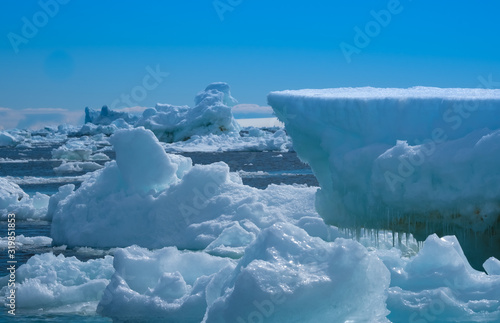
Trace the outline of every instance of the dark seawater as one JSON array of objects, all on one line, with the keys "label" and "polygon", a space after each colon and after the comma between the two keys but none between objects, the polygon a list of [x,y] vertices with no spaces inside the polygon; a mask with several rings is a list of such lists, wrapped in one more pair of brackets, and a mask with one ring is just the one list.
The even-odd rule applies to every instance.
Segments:
[{"label": "dark seawater", "polygon": [[[264,190],[269,184],[304,184],[310,186],[319,186],[310,168],[299,160],[295,152],[224,152],[204,153],[181,153],[181,155],[191,158],[194,164],[209,164],[222,161],[228,164],[231,171],[240,173],[244,184]],[[16,148],[0,147],[0,177],[8,177],[19,183],[20,187],[31,196],[38,192],[49,195],[55,194],[60,186],[71,183],[79,187],[82,179],[78,177],[86,172],[75,172],[67,174],[57,174],[53,169],[61,165],[62,161],[52,159],[51,151],[60,145],[45,144],[31,148]],[[82,316],[74,314],[60,315],[47,314],[33,315],[23,315],[19,312],[15,317],[7,316],[6,309],[0,312],[0,322],[6,321],[19,322],[111,322],[111,320],[97,316]],[[34,255],[50,252],[67,256],[75,256],[83,261],[90,259],[92,256],[82,254],[70,249],[55,249],[50,246],[31,246],[16,251],[17,268]],[[43,236],[50,236],[50,222],[42,221],[16,221],[16,236],[22,235],[26,237]],[[7,275],[7,250],[0,248],[0,276]],[[7,237],[7,221],[0,221],[0,237]],[[104,151],[112,160],[115,156],[113,151]],[[106,161],[95,161],[103,166]]]}]

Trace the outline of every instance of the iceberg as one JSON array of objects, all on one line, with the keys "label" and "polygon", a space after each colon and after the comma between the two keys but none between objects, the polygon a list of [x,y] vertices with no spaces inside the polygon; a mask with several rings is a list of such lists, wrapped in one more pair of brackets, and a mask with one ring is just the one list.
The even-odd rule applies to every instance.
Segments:
[{"label": "iceberg", "polygon": [[211,134],[238,133],[240,129],[239,125],[233,117],[231,107],[238,102],[231,96],[229,85],[221,82],[211,84],[203,91],[198,94],[195,98],[195,106],[192,108],[188,106],[175,106],[168,104],[157,104],[155,108],[151,108],[144,111],[142,118],[138,120],[135,126],[142,126],[153,131],[160,141],[169,143],[187,140],[196,135],[201,136]]},{"label": "iceberg", "polygon": [[279,151],[286,152],[292,150],[291,140],[283,129],[279,129],[275,131],[271,131],[254,128],[243,128],[239,133],[235,132],[231,133],[215,134],[210,134],[202,136],[196,135],[185,141],[169,143],[164,143],[164,148],[169,152],[216,152],[239,151]]},{"label": "iceberg", "polygon": [[386,307],[387,290],[390,280],[390,274],[382,261],[357,242],[352,240],[339,238],[332,242],[326,242],[322,239],[309,236],[304,230],[288,223],[278,223],[261,232],[257,239],[247,248],[244,256],[240,261],[223,286],[223,293],[210,304],[203,322],[365,322],[388,322],[386,316],[389,312]]},{"label": "iceberg", "polygon": [[91,138],[87,136],[84,136],[79,138],[71,138],[68,140],[61,146],[52,150],[52,158],[70,161],[87,161],[91,159],[91,155],[97,150],[97,146],[95,141]]},{"label": "iceberg", "polygon": [[[500,257],[500,202],[500,139],[500,90],[478,89],[446,89],[423,87],[404,89],[382,89],[367,87],[271,92],[268,101],[292,138],[294,147],[301,159],[310,165],[321,186],[316,196],[316,209],[329,224],[354,229],[362,227],[412,233],[420,241],[432,233],[457,235],[470,261],[478,268],[490,256]],[[477,251],[475,243],[481,246]]]},{"label": "iceberg", "polygon": [[[28,262],[16,269],[16,311],[23,313],[40,313],[40,309],[47,313],[84,313],[88,315],[95,313],[98,304],[113,273],[112,256],[106,256],[102,259],[95,259],[83,262],[74,257],[55,256],[51,252],[31,257]],[[0,277],[0,301],[6,305],[9,294],[8,281],[10,276]]]},{"label": "iceberg", "polygon": [[103,166],[94,162],[66,162],[62,161],[64,162],[59,166],[53,169],[56,174],[72,173],[77,172],[89,172],[97,170],[102,168]]},{"label": "iceberg", "polygon": [[[49,214],[53,214],[51,233],[54,245],[82,246],[103,248],[112,247],[126,247],[132,244],[148,248],[160,248],[174,245],[180,249],[203,250],[220,256],[241,257],[246,246],[251,243],[260,230],[283,220],[307,227],[311,221],[320,220],[314,209],[314,195],[317,188],[301,186],[271,185],[263,191],[243,184],[239,174],[230,172],[227,164],[220,162],[208,165],[192,165],[191,159],[166,153],[155,135],[149,130],[140,127],[129,130],[119,130],[110,139],[116,153],[116,161],[108,162],[104,168],[91,173],[77,190],[73,191],[74,186],[65,186],[50,199]],[[324,232],[330,232],[323,222]],[[310,221],[304,220],[308,216]]]},{"label": "iceberg", "polygon": [[97,309],[98,313],[118,321],[157,320],[191,322],[287,322],[354,321],[387,322],[386,316],[389,312],[385,304],[391,275],[383,262],[354,240],[338,239],[334,242],[326,242],[319,238],[310,237],[305,231],[291,224],[277,223],[261,232],[257,238],[247,249],[244,257],[237,261],[192,251],[180,251],[173,247],[152,251],[134,246],[116,251],[113,264],[115,272],[105,291]]},{"label": "iceberg", "polygon": [[25,219],[40,220],[46,220],[46,215],[49,202],[49,196],[37,192],[32,198],[20,188],[18,184],[12,182],[7,179],[0,177],[0,220],[6,220],[9,213],[14,213],[17,220]]},{"label": "iceberg", "polygon": [[379,255],[391,271],[391,286],[388,290],[389,296],[386,304],[392,313],[387,317],[394,322],[426,322],[430,321],[443,322],[490,322],[497,321],[500,317],[500,276],[494,269],[498,259],[492,258],[483,264],[488,274],[472,269],[455,236],[446,236],[440,239],[435,235],[431,235],[425,241],[422,248],[416,256],[411,258],[400,258],[394,250],[392,256],[387,253]]},{"label": "iceberg", "polygon": [[100,112],[90,108],[86,107],[85,110],[85,123],[91,123],[95,125],[108,125],[112,124],[115,120],[121,119],[129,124],[133,123],[137,121],[138,117],[128,113],[124,112],[120,112],[111,110],[106,105],[102,107]]},{"label": "iceberg", "polygon": [[188,140],[193,137],[200,136],[238,133],[241,128],[233,116],[231,109],[238,102],[231,96],[229,84],[221,82],[217,82],[209,85],[201,92],[196,95],[194,107],[165,104],[158,103],[154,108],[149,108],[144,111],[141,117],[122,112],[111,110],[105,105],[100,112],[87,108],[85,110],[85,124],[77,134],[82,135],[94,135],[99,133],[111,135],[119,129],[126,129],[134,127],[143,127],[152,131],[163,142],[170,143]]},{"label": "iceberg", "polygon": [[197,252],[183,252],[174,247],[170,247],[152,251],[134,246],[116,251],[113,263],[115,271],[109,283],[97,308],[99,314],[112,318],[116,321],[142,321],[201,322],[206,311],[207,302],[214,293],[218,293],[224,274],[231,271],[235,266],[234,261]]},{"label": "iceberg", "polygon": [[15,137],[8,132],[6,131],[0,131],[0,147],[7,146],[15,146],[17,143],[17,141]]}]

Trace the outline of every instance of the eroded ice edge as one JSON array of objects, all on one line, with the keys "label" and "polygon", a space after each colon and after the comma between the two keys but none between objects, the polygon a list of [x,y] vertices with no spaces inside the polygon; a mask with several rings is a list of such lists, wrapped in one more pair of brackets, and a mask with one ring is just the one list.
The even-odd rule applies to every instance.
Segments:
[{"label": "eroded ice edge", "polygon": [[[355,322],[496,321],[500,320],[500,262],[492,257],[484,263],[485,272],[477,271],[470,266],[456,237],[429,235],[419,250],[414,239],[389,232],[385,233],[361,229],[359,242],[348,238],[344,231],[324,223],[314,206],[317,188],[294,185],[272,185],[262,190],[243,185],[239,174],[230,172],[227,164],[196,165],[188,158],[167,153],[157,134],[140,126],[114,130],[110,140],[117,157],[85,177],[80,189],[71,184],[62,187],[58,193],[47,199],[43,197],[48,219],[52,219],[53,246],[81,247],[82,252],[96,252],[102,248],[104,257],[83,262],[71,257],[49,253],[34,256],[17,270],[17,304],[19,311],[29,313],[97,313],[118,320],[205,322],[311,322],[351,321]],[[302,158],[309,161],[325,192],[325,183],[333,183],[332,178],[319,176],[332,173],[326,152],[330,142],[322,133],[331,127],[313,130],[312,120],[338,120],[305,104],[307,97],[302,101],[297,97],[296,122],[286,103],[287,118],[275,108],[294,140],[294,146]],[[6,207],[37,204],[13,182],[2,183],[0,200]],[[369,136],[350,140],[348,128],[337,131],[345,135],[346,151],[363,145]],[[47,238],[20,238],[21,244],[48,243]],[[294,102],[291,96],[281,96],[283,102]],[[360,120],[345,118],[353,124],[365,119],[359,114]],[[321,215],[331,221],[322,208],[317,206]],[[353,157],[349,163],[366,161]],[[0,285],[5,286],[8,278],[2,277]],[[320,159],[325,169],[316,169]],[[8,292],[4,286],[0,292],[5,297]],[[386,150],[396,145],[397,137]],[[327,147],[318,150],[315,145]],[[394,247],[393,240],[401,242]]]}]

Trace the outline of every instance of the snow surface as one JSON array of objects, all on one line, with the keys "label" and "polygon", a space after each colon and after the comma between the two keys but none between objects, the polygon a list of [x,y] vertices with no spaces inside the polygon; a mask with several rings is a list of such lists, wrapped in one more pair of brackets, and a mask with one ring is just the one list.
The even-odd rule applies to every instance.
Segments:
[{"label": "snow surface", "polygon": [[[292,138],[294,147],[301,159],[310,164],[321,186],[316,197],[316,209],[328,223],[349,228],[367,227],[415,233],[422,240],[433,232],[473,235],[479,233],[480,244],[486,248],[480,263],[493,254],[499,256],[500,236],[491,234],[500,227],[500,168],[500,117],[500,90],[474,89],[444,89],[424,87],[405,89],[349,88],[272,92],[268,97],[268,101]],[[475,249],[462,241],[469,253]]]}]

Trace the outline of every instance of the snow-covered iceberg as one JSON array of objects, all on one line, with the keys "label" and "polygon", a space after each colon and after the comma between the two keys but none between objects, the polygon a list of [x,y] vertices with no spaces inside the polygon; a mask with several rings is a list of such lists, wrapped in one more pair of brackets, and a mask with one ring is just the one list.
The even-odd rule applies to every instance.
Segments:
[{"label": "snow-covered iceberg", "polygon": [[[382,89],[366,87],[272,92],[268,97],[268,101],[292,138],[294,147],[301,159],[310,164],[321,186],[316,196],[316,209],[328,223],[349,228],[365,227],[413,233],[423,241],[430,233],[457,234],[472,261],[478,266],[490,255],[500,256],[500,223],[500,90],[476,89],[446,89],[423,87],[404,89]],[[482,246],[480,252],[475,252],[473,245],[468,243],[467,234]]]}]

